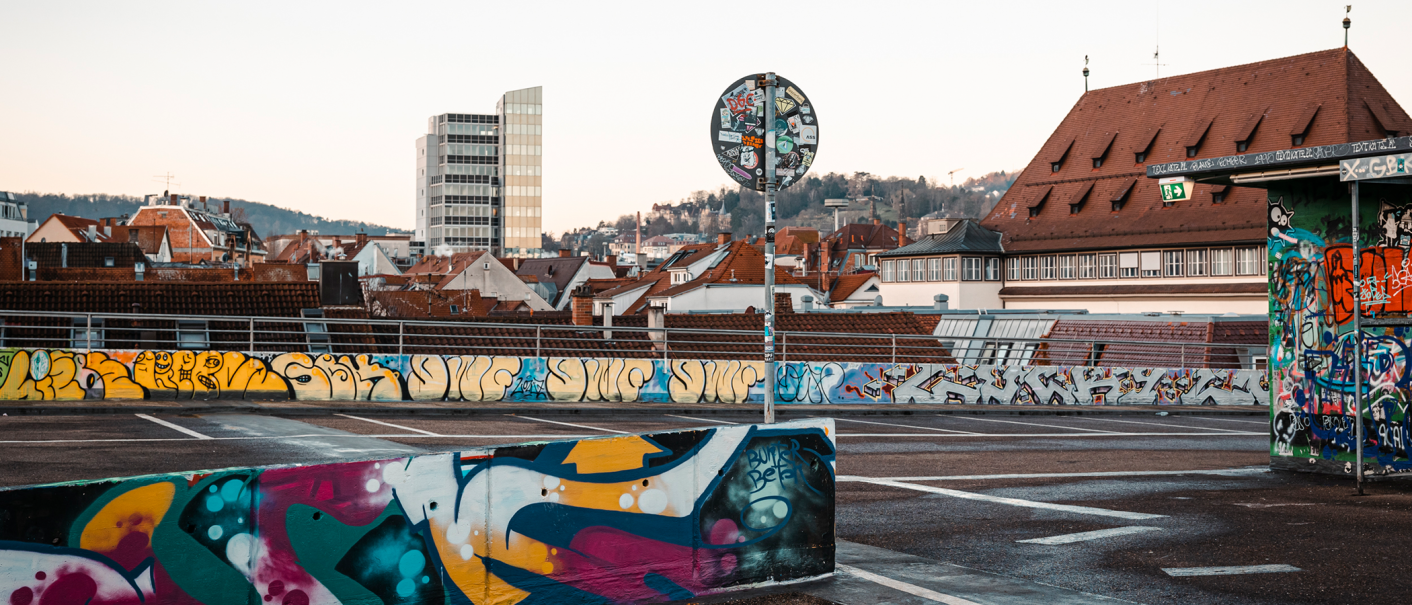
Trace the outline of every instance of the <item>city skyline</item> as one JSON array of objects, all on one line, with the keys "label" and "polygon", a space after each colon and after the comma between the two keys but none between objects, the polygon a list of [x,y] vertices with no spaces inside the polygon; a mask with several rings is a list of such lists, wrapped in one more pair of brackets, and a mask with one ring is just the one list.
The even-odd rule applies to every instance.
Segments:
[{"label": "city skyline", "polygon": [[[523,13],[506,8],[439,5],[416,10],[270,5],[269,11],[161,4],[12,5],[3,10],[10,32],[0,43],[0,74],[11,88],[0,116],[0,188],[14,192],[144,194],[164,189],[151,176],[168,171],[179,176],[173,189],[255,200],[334,218],[371,221],[411,231],[416,200],[407,188],[406,159],[428,116],[479,108],[505,91],[543,85],[553,105],[544,137],[543,229],[559,233],[728,184],[711,155],[707,137],[711,106],[725,85],[744,74],[771,69],[804,86],[828,116],[813,173],[865,171],[877,174],[941,179],[959,167],[958,179],[1022,167],[1083,92],[1084,55],[1088,55],[1092,89],[1150,80],[1158,68],[1167,76],[1333,48],[1342,44],[1342,3],[1286,3],[1274,14],[1259,6],[1166,4],[1158,21],[1158,4],[1102,3],[1076,10],[1044,4],[1031,8],[897,3],[851,12],[845,4],[821,5],[790,22],[798,42],[744,54],[708,27],[673,28],[680,23],[710,23],[721,14],[708,8],[623,5],[613,10],[566,4],[533,19],[533,30],[489,28],[473,37],[424,40],[418,27],[428,12],[446,19],[526,20]],[[1396,98],[1411,98],[1412,76],[1397,68],[1397,25],[1412,17],[1412,6],[1367,1],[1354,7],[1350,44]],[[484,58],[474,78],[456,79],[422,57],[430,53]],[[446,84],[424,89],[417,83],[441,78]],[[877,118],[895,113],[891,128]]]}]

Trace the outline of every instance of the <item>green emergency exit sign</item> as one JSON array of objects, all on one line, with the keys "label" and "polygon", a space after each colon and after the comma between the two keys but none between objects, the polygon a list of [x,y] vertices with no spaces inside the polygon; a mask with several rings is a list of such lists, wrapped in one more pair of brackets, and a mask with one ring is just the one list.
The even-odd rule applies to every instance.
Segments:
[{"label": "green emergency exit sign", "polygon": [[1195,183],[1184,178],[1175,178],[1173,179],[1163,179],[1159,182],[1159,186],[1163,202],[1171,202],[1186,201],[1191,199]]}]

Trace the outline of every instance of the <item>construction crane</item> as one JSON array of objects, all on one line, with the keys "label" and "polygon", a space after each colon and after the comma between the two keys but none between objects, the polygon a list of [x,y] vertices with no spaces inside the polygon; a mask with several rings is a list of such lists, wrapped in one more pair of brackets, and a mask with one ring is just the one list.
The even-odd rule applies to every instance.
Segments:
[{"label": "construction crane", "polygon": [[959,168],[948,172],[948,176],[950,179],[950,183],[953,188],[954,186],[954,174],[966,170],[963,168]]}]

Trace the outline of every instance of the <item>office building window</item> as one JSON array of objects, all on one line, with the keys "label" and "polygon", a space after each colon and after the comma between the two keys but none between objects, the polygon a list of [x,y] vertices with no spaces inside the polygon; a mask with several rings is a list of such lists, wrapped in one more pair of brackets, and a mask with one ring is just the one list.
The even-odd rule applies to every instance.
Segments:
[{"label": "office building window", "polygon": [[956,281],[957,277],[956,270],[956,257],[948,257],[943,259],[943,281]]},{"label": "office building window", "polygon": [[924,272],[924,259],[915,259],[911,261],[912,263],[912,273],[915,277],[915,281],[925,281],[926,279]]},{"label": "office building window", "polygon": [[1264,250],[1263,246],[1261,247],[1245,247],[1236,249],[1236,275],[1256,275],[1261,273],[1261,257]]},{"label": "office building window", "polygon": [[1059,279],[1071,280],[1075,278],[1075,255],[1062,255],[1057,258],[1058,264]]},{"label": "office building window", "polygon": [[1214,276],[1231,276],[1233,267],[1232,258],[1232,249],[1228,248],[1210,249],[1210,274]]},{"label": "office building window", "polygon": [[1078,279],[1093,279],[1097,277],[1097,255],[1093,254],[1085,254],[1077,256],[1078,264]]},{"label": "office building window", "polygon": [[981,281],[982,277],[982,259],[979,257],[964,257],[962,260],[962,281]]},{"label": "office building window", "polygon": [[941,259],[937,258],[927,259],[928,275],[928,281],[940,281],[941,277],[940,262]]},{"label": "office building window", "polygon": [[999,281],[1001,278],[1001,259],[997,257],[985,258],[985,279],[988,281]]},{"label": "office building window", "polygon": [[906,282],[910,281],[910,262],[907,260],[896,261],[897,279],[898,282]]},{"label": "office building window", "polygon": [[1118,254],[1098,254],[1099,276],[1100,279],[1112,279],[1118,277]]},{"label": "office building window", "polygon": [[1208,251],[1204,249],[1186,250],[1186,256],[1187,270],[1186,275],[1192,277],[1200,277],[1208,275]]},{"label": "office building window", "polygon": [[1007,272],[1007,279],[1011,281],[1021,281],[1021,259],[1016,257],[1006,258]]},{"label": "office building window", "polygon": [[1038,258],[1033,256],[1023,257],[1023,280],[1034,280],[1038,279]]},{"label": "office building window", "polygon": [[1163,252],[1164,261],[1163,266],[1164,277],[1180,277],[1184,275],[1185,264],[1184,253],[1182,250],[1168,250]]},{"label": "office building window", "polygon": [[881,265],[882,273],[882,282],[894,282],[894,265],[893,261],[883,261]]},{"label": "office building window", "polygon": [[1039,257],[1040,263],[1040,279],[1047,280],[1051,280],[1056,279],[1056,260],[1054,256],[1044,256]]},{"label": "office building window", "polygon": [[1139,276],[1139,253],[1135,252],[1124,252],[1119,254],[1119,264],[1120,276],[1126,278]]}]

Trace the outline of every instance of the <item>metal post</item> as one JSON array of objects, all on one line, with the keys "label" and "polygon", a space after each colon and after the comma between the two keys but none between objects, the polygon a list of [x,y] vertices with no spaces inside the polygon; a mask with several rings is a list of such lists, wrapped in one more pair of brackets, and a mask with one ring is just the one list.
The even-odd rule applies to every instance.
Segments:
[{"label": "metal post", "polygon": [[775,420],[774,402],[775,396],[774,324],[774,282],[775,232],[776,148],[775,115],[776,80],[774,72],[766,72],[765,77],[765,97],[764,101],[766,132],[765,143],[765,231],[766,238],[765,261],[765,304],[764,333],[765,342],[764,355],[765,365],[764,422],[771,425]]},{"label": "metal post", "polygon": [[536,352],[536,358],[541,357],[541,348],[542,326],[536,326],[535,346]]},{"label": "metal post", "polygon": [[787,333],[781,333],[781,347],[782,361],[787,363]]},{"label": "metal post", "polygon": [[255,333],[254,326],[255,324],[253,316],[249,320],[249,335],[248,333],[249,341],[249,354],[253,355],[255,351]]},{"label": "metal post", "polygon": [[897,361],[897,341],[896,334],[891,335],[891,345],[892,349],[891,354],[891,362],[895,365]]},{"label": "metal post", "polygon": [[91,353],[92,335],[92,317],[90,313],[86,317],[87,324],[86,327],[86,353]]},{"label": "metal post", "polygon": [[398,324],[399,329],[398,338],[398,354],[399,356],[403,355],[404,351],[404,322],[399,321]]},{"label": "metal post", "polygon": [[1356,482],[1358,495],[1364,495],[1363,483],[1364,479],[1363,463],[1364,437],[1362,411],[1362,371],[1363,353],[1361,323],[1361,251],[1359,231],[1360,216],[1359,209],[1359,181],[1352,181],[1352,217],[1351,240],[1353,252],[1353,300],[1354,304],[1353,323],[1355,353],[1354,358],[1354,410],[1356,449]]},{"label": "metal post", "polygon": [[1179,368],[1186,368],[1185,357],[1185,345],[1181,343],[1180,350],[1180,359]]},{"label": "metal post", "polygon": [[669,332],[665,326],[665,319],[662,331],[663,357],[664,362],[669,361],[668,352],[668,336]]}]

